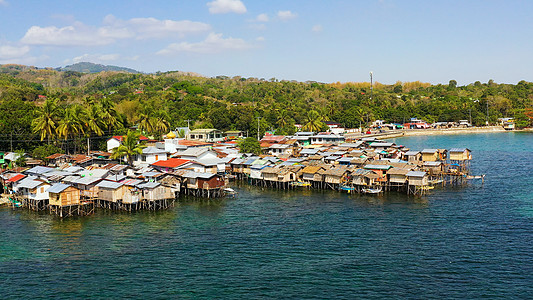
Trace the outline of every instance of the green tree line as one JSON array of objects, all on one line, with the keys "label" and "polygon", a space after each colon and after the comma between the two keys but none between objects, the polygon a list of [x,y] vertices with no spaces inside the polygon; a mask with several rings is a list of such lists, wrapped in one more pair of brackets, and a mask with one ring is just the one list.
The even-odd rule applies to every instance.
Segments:
[{"label": "green tree line", "polygon": [[271,129],[280,134],[292,134],[295,130],[294,124],[303,124],[305,130],[316,131],[323,129],[323,121],[335,121],[352,128],[363,126],[369,121],[380,119],[394,123],[402,123],[414,117],[431,122],[469,120],[475,125],[484,125],[488,118],[489,123],[495,124],[500,117],[514,117],[519,127],[532,126],[533,82],[520,81],[516,84],[498,84],[491,80],[485,83],[477,82],[459,87],[456,81],[435,85],[419,82],[398,82],[391,85],[375,83],[370,94],[370,83],[333,83],[303,82],[220,76],[211,78],[188,75],[179,71],[153,74],[136,74],[113,72],[87,74],[69,71],[64,72],[13,65],[0,66],[0,107],[4,112],[0,118],[0,149],[32,149],[45,143],[51,143],[69,152],[85,151],[87,138],[95,142],[93,149],[102,149],[106,138],[114,134],[125,134],[128,128],[136,129],[143,134],[157,138],[171,129],[190,125],[194,128],[216,128],[222,130],[242,130],[253,136]]}]

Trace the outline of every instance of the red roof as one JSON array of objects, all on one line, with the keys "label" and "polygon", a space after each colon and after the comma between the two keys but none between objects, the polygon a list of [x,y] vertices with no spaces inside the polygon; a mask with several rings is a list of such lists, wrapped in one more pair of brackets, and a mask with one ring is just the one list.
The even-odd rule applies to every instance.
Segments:
[{"label": "red roof", "polygon": [[266,134],[260,141],[260,142],[264,142],[277,143],[283,141],[286,137],[287,136],[277,135],[273,135],[267,136]]},{"label": "red roof", "polygon": [[209,143],[198,141],[184,140],[180,140],[178,141],[179,145],[186,146],[201,146],[210,145],[213,143]]},{"label": "red roof", "polygon": [[16,182],[20,180],[25,177],[27,176],[23,174],[18,174],[12,177],[8,180],[6,181],[9,182]]},{"label": "red roof", "polygon": [[174,158],[170,158],[172,159],[158,161],[152,164],[154,166],[164,167],[171,168],[175,168],[185,164],[186,163],[190,162],[190,160]]},{"label": "red roof", "polygon": [[51,155],[47,157],[45,158],[47,159],[55,159],[65,156],[65,154],[57,153]]}]

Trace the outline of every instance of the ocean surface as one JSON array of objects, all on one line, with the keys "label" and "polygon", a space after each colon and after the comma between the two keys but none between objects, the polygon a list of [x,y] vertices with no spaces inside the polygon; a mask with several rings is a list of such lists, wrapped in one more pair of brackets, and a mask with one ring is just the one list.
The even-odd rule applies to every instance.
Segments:
[{"label": "ocean surface", "polygon": [[240,193],[235,199],[193,201],[184,200],[168,211],[119,214],[101,211],[90,217],[60,220],[44,214],[0,208],[0,299],[81,299],[90,298],[193,299],[307,299],[404,298],[427,299],[457,298],[462,299],[485,298],[525,299],[533,297],[533,134],[507,132],[503,133],[399,138],[393,141],[413,149],[467,147],[473,151],[472,174],[486,174],[485,183],[476,182],[464,187],[438,188],[422,198],[393,193],[377,196],[352,195],[331,191],[279,191],[241,185],[234,188]]}]

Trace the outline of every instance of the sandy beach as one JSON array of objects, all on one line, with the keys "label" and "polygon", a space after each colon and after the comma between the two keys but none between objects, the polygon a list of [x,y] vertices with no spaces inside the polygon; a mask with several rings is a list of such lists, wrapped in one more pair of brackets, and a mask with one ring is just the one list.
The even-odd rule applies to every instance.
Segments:
[{"label": "sandy beach", "polygon": [[365,134],[361,135],[357,133],[358,134],[344,134],[349,139],[355,139],[365,137],[375,137],[380,139],[384,139],[395,138],[403,136],[419,136],[442,135],[468,134],[483,133],[511,132],[533,132],[533,128],[529,128],[520,130],[506,131],[503,127],[499,126],[490,126],[488,127],[479,127],[461,128],[439,129],[407,129],[401,130],[387,131],[380,133]]}]

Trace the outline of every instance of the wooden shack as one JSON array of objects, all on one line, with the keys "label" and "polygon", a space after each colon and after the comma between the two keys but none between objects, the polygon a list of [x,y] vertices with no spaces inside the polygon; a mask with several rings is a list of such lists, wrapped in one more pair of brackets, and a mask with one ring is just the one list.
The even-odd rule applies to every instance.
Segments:
[{"label": "wooden shack", "polygon": [[421,151],[422,157],[422,161],[437,161],[439,158],[439,153],[438,149],[424,149]]},{"label": "wooden shack", "polygon": [[104,180],[99,182],[96,186],[98,193],[97,202],[97,206],[100,207],[112,209],[116,209],[117,203],[123,200],[125,192],[128,188],[123,183],[115,182],[107,180]]},{"label": "wooden shack", "polygon": [[333,189],[336,189],[337,187],[345,182],[349,173],[351,169],[348,167],[339,165],[333,168],[326,171],[325,170],[324,177],[324,181],[327,185],[329,187]]},{"label": "wooden shack", "polygon": [[152,201],[159,200],[170,199],[174,198],[169,188],[162,185],[158,182],[145,182],[138,185],[137,188],[142,191],[142,200]]},{"label": "wooden shack", "polygon": [[[352,179],[351,183],[356,186],[363,187],[371,187],[376,186],[381,184],[377,180],[381,177],[377,173],[372,170],[362,169],[355,169],[351,174]],[[359,187],[356,191],[360,191]]]},{"label": "wooden shack", "polygon": [[80,204],[80,190],[70,185],[61,183],[57,183],[52,186],[48,189],[49,197],[49,204],[52,205],[60,206],[75,205]]},{"label": "wooden shack", "polygon": [[197,197],[207,197],[207,198],[223,196],[222,190],[225,186],[225,181],[223,177],[219,175],[211,173],[206,173],[189,171],[188,171],[178,173],[183,178],[182,183],[183,185],[181,191],[183,193]]},{"label": "wooden shack", "polygon": [[417,195],[421,195],[425,193],[429,188],[429,180],[428,175],[426,172],[422,171],[411,171],[406,174],[406,175],[408,179],[408,186],[407,193],[410,194]]},{"label": "wooden shack", "polygon": [[79,216],[92,214],[94,211],[94,204],[91,202],[85,202],[81,200],[80,190],[77,188],[68,184],[60,183],[56,183],[46,190],[49,194],[49,203],[50,213],[60,217]]},{"label": "wooden shack", "polygon": [[393,168],[387,172],[388,180],[392,185],[403,185],[408,182],[407,181],[407,173],[411,171],[409,169],[399,168]]},{"label": "wooden shack", "polygon": [[301,173],[302,179],[303,181],[308,182],[315,181],[315,179],[318,179],[318,181],[322,181],[322,176],[316,177],[317,173],[318,175],[320,171],[326,171],[325,167],[321,165],[316,165],[318,166],[308,166],[303,168],[300,173]]},{"label": "wooden shack", "polygon": [[262,169],[262,173],[265,186],[274,187],[284,189],[290,189],[290,183],[298,180],[298,171],[303,167],[300,165],[277,165],[279,166]]},{"label": "wooden shack", "polygon": [[403,159],[409,162],[414,162],[421,161],[422,159],[422,153],[420,153],[420,151],[417,151],[412,150],[405,152],[403,155]]},{"label": "wooden shack", "polygon": [[448,151],[450,161],[465,161],[470,160],[472,159],[471,150],[470,150],[466,148],[453,148]]},{"label": "wooden shack", "polygon": [[426,172],[422,171],[410,171],[406,174],[408,181],[409,185],[416,186],[427,186],[429,183],[428,175]]},{"label": "wooden shack", "polygon": [[434,162],[424,162],[423,167],[424,170],[428,172],[429,175],[434,177],[442,175],[444,171],[444,164],[440,161],[436,161]]}]

